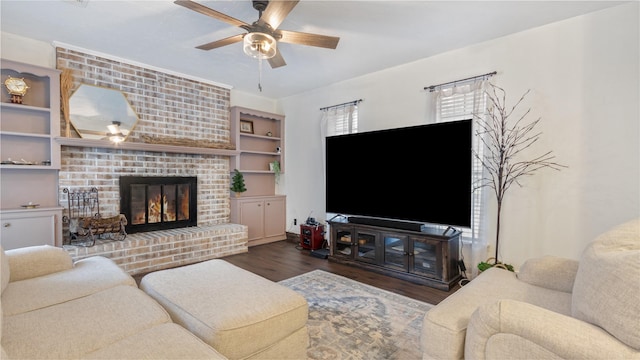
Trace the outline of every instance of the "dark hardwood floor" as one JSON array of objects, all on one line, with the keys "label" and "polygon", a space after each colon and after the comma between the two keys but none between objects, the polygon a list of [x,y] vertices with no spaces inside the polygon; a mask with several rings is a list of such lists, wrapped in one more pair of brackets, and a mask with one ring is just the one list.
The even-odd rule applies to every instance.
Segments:
[{"label": "dark hardwood floor", "polygon": [[317,269],[337,274],[364,283],[422,301],[433,304],[438,303],[457,290],[458,285],[448,292],[379,274],[347,265],[335,263],[328,260],[310,256],[310,251],[300,248],[298,243],[287,240],[251,247],[247,253],[228,256],[223,259],[237,266],[276,282]]}]

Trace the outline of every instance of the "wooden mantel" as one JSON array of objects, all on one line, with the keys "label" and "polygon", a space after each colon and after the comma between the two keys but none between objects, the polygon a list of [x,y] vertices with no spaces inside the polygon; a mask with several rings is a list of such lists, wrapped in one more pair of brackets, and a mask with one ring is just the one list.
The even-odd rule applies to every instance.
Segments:
[{"label": "wooden mantel", "polygon": [[213,155],[230,156],[239,155],[240,151],[236,150],[209,148],[182,146],[155,144],[131,142],[123,142],[116,144],[108,141],[77,138],[56,137],[56,141],[61,145],[81,147],[86,147],[110,149],[118,149],[157,152],[161,152],[187,154]]}]

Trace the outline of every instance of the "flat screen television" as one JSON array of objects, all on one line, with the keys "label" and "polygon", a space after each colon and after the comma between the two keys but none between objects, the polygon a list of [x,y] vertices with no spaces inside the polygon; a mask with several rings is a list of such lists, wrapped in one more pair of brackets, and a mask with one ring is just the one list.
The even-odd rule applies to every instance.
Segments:
[{"label": "flat screen television", "polygon": [[326,212],[346,216],[358,216],[452,226],[471,227],[472,158],[472,120],[456,121],[326,137]]}]

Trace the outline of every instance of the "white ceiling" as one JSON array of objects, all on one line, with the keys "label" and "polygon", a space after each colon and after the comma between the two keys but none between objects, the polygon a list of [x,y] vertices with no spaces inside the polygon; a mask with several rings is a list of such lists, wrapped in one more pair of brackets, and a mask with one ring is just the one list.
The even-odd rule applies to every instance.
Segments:
[{"label": "white ceiling", "polygon": [[[51,43],[59,42],[81,48],[228,85],[242,91],[276,99],[424,58],[440,53],[620,4],[612,1],[324,1],[302,0],[278,28],[341,37],[336,50],[281,43],[277,45],[288,65],[272,70],[266,61],[262,64],[262,93],[258,89],[258,61],[243,55],[241,42],[208,51],[198,50],[195,46],[245,32],[244,30],[187,9],[165,0],[128,1],[82,0],[50,0],[44,1],[0,0],[1,31]],[[249,23],[256,21],[259,13],[253,9],[251,1],[198,1],[203,5]]]}]

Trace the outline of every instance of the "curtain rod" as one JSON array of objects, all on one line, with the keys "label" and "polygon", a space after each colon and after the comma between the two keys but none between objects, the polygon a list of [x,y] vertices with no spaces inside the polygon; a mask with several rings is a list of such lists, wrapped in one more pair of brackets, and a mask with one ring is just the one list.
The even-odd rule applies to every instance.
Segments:
[{"label": "curtain rod", "polygon": [[344,103],[326,107],[320,108],[321,111],[327,110],[329,109],[338,107],[352,104],[353,105],[357,105],[358,103],[363,101],[363,99],[359,99],[357,100],[356,100]]},{"label": "curtain rod", "polygon": [[495,71],[488,73],[463,79],[458,80],[444,83],[441,84],[428,86],[424,87],[424,90],[428,90],[432,92],[438,87],[440,87],[446,85],[454,84],[460,82],[468,81],[469,80],[473,80],[485,77],[490,77],[497,74],[497,73],[498,72]]}]

